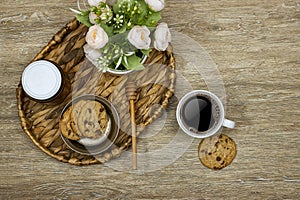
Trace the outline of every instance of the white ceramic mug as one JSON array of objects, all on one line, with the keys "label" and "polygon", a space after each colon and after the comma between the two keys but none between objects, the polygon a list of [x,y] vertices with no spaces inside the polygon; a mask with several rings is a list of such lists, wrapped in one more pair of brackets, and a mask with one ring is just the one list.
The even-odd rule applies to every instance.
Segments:
[{"label": "white ceramic mug", "polygon": [[[193,137],[198,138],[206,138],[212,136],[218,132],[221,128],[223,126],[229,128],[234,128],[235,124],[234,122],[227,119],[225,119],[225,114],[224,107],[220,99],[214,94],[208,91],[202,90],[195,90],[188,93],[179,101],[176,112],[176,117],[179,125],[184,132]],[[203,131],[199,131],[199,128],[191,127],[184,121],[186,121],[183,116],[183,112],[185,112],[185,116],[187,111],[186,110],[184,111],[186,105],[194,99],[195,98],[204,98],[208,100],[211,105],[211,109],[213,120],[208,129],[208,130]],[[198,112],[198,110],[192,110],[193,113]],[[200,121],[200,114],[200,112],[198,117]]]}]

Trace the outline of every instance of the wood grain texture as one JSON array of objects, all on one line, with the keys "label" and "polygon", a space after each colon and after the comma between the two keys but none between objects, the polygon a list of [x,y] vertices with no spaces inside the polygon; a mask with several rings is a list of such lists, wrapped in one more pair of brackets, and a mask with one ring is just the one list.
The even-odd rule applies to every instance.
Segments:
[{"label": "wood grain texture", "polygon": [[[141,174],[130,173],[114,170],[107,166],[98,165],[79,167],[59,162],[40,151],[22,131],[17,114],[15,91],[24,67],[49,40],[59,30],[74,16],[67,8],[76,6],[76,0],[50,0],[46,1],[28,0],[9,0],[0,3],[0,95],[0,195],[1,199],[85,199],[89,198],[104,199],[231,199],[297,199],[300,195],[300,140],[299,135],[300,107],[300,0],[241,1],[233,0],[205,1],[201,0],[179,0],[169,1],[163,15],[163,19],[173,29],[191,37],[207,50],[216,64],[223,78],[227,96],[227,117],[237,122],[237,127],[233,130],[223,129],[237,144],[238,152],[237,157],[230,166],[220,171],[212,171],[202,166],[197,157],[197,150],[200,140],[195,140],[185,153],[174,163],[157,171]],[[176,121],[174,111],[178,101],[174,100],[168,110],[170,120],[162,131],[171,138]],[[190,71],[184,71],[195,89],[206,89],[205,83]],[[153,148],[153,141],[159,147],[158,137],[138,140],[138,149]]]}]

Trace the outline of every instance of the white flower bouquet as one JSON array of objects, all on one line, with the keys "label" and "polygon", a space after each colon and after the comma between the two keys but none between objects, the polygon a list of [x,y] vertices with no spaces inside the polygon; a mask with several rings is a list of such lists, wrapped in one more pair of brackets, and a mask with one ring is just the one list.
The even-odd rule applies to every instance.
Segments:
[{"label": "white flower bouquet", "polygon": [[165,51],[167,48],[171,39],[171,35],[168,27],[166,23],[157,24],[161,18],[161,12],[165,6],[164,0],[92,0],[88,0],[89,6],[90,6],[88,10],[82,10],[78,11],[73,9],[72,10],[77,13],[76,17],[78,21],[89,27],[86,37],[87,44],[84,47],[86,57],[97,67],[103,71],[121,71],[126,72],[134,70],[143,70],[144,68],[143,64],[146,59],[154,48],[159,51]]}]

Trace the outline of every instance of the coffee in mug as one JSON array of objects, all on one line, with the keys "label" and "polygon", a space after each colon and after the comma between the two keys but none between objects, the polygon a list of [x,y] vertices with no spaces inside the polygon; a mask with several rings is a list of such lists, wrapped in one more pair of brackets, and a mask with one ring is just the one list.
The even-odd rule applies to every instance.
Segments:
[{"label": "coffee in mug", "polygon": [[221,101],[217,96],[212,93],[208,91],[202,90],[195,90],[185,95],[180,101],[177,107],[176,115],[178,123],[183,131],[191,136],[198,138],[204,138],[209,137],[217,133],[219,129],[223,126],[230,128],[234,128],[235,122],[225,119],[224,107]]}]

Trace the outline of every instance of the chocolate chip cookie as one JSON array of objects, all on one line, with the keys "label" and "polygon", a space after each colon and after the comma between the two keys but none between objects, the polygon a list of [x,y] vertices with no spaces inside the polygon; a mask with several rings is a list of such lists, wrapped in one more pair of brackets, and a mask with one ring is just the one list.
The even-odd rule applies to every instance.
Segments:
[{"label": "chocolate chip cookie", "polygon": [[198,152],[199,158],[202,164],[210,169],[219,170],[231,164],[231,163],[234,159],[236,155],[236,146],[233,140],[226,135],[222,134],[223,135],[207,138],[202,140],[199,145]]},{"label": "chocolate chip cookie", "polygon": [[109,119],[106,111],[104,106],[100,102],[94,101],[84,100],[80,100],[67,108],[63,114],[60,120],[60,129],[64,137],[73,140],[78,140],[84,138],[96,139],[101,137],[105,133],[108,123]]},{"label": "chocolate chip cookie", "polygon": [[96,101],[86,101],[82,107],[79,113],[77,121],[77,125],[79,132],[80,137],[83,138],[89,138],[96,139],[100,137],[105,133],[107,126],[108,121],[108,117],[105,109],[103,105],[100,103]]},{"label": "chocolate chip cookie", "polygon": [[80,139],[78,133],[77,134],[77,129],[74,129],[75,124],[73,120],[72,119],[72,112],[73,110],[71,105],[63,114],[61,118],[59,123],[60,129],[64,137],[65,137],[72,140],[78,140]]}]

